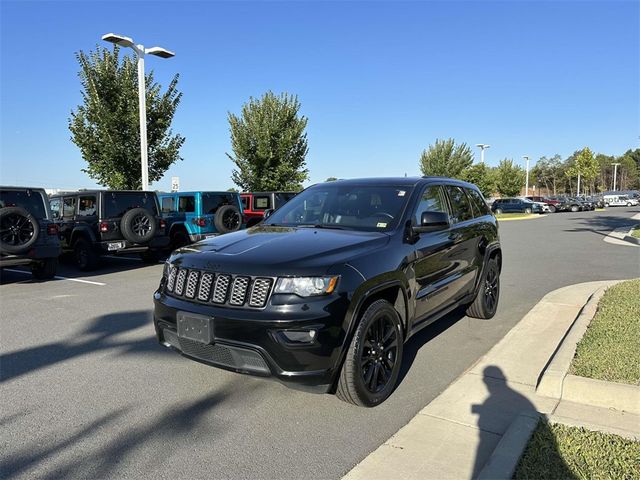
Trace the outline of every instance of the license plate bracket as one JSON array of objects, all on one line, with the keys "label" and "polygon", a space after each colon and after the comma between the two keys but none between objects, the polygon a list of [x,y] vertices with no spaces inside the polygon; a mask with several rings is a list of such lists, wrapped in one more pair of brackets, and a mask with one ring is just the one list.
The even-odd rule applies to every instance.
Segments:
[{"label": "license plate bracket", "polygon": [[109,242],[107,246],[108,251],[115,251],[124,248],[124,242]]},{"label": "license plate bracket", "polygon": [[184,338],[207,344],[211,344],[213,339],[213,319],[207,316],[195,314],[187,312],[178,312],[176,317],[177,321],[177,330],[178,336]]}]

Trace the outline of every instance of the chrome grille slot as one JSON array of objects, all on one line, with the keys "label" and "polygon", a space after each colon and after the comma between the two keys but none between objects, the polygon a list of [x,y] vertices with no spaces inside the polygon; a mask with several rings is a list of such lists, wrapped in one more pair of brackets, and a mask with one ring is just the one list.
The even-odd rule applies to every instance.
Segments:
[{"label": "chrome grille slot", "polygon": [[236,277],[233,283],[232,289],[229,301],[229,305],[242,306],[245,302],[246,296],[250,280],[250,278],[246,277]]},{"label": "chrome grille slot", "polygon": [[197,300],[205,302],[208,301],[210,296],[211,291],[211,287],[213,283],[214,275],[211,273],[204,272],[202,275],[198,292]]},{"label": "chrome grille slot", "polygon": [[181,296],[184,292],[185,282],[187,273],[187,269],[179,269],[176,279],[175,292],[176,294]]},{"label": "chrome grille slot", "polygon": [[249,302],[249,306],[259,308],[264,307],[268,298],[272,282],[272,279],[266,278],[257,278],[254,282],[251,291]]},{"label": "chrome grille slot", "polygon": [[197,283],[198,285],[199,272],[195,270],[190,270],[187,278],[185,296],[188,298],[195,298]]},{"label": "chrome grille slot", "polygon": [[174,266],[170,266],[169,271],[168,277],[166,285],[166,290],[170,292],[172,292],[175,286],[177,272],[178,268]]},{"label": "chrome grille slot", "polygon": [[224,303],[226,300],[228,288],[231,280],[231,277],[227,275],[218,275],[215,282],[214,290],[212,298],[212,302],[220,304]]}]

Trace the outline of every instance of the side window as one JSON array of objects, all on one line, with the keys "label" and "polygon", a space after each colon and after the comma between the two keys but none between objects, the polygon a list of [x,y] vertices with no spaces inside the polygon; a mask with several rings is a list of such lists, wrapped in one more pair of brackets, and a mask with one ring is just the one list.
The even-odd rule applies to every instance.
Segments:
[{"label": "side window", "polygon": [[430,186],[425,189],[418,203],[414,217],[415,217],[415,225],[420,225],[422,212],[431,211],[447,213],[446,204],[443,195],[441,187],[436,185],[437,186]]},{"label": "side window", "polygon": [[96,196],[80,196],[79,199],[78,216],[91,216],[96,215]]},{"label": "side window", "polygon": [[256,210],[264,210],[272,208],[271,205],[270,198],[267,196],[254,196],[253,199],[253,209]]},{"label": "side window", "polygon": [[242,206],[243,210],[247,210],[248,208],[248,197],[241,197]]},{"label": "side window", "polygon": [[473,218],[473,216],[470,202],[462,188],[455,186],[448,185],[444,187],[447,190],[450,200],[453,212],[452,219],[453,223],[463,222]]},{"label": "side window", "polygon": [[75,214],[75,210],[76,198],[74,197],[64,197],[63,202],[63,217],[66,218],[73,217]]},{"label": "side window", "polygon": [[490,215],[490,211],[486,202],[482,196],[479,192],[473,189],[465,189],[466,192],[472,203],[473,208],[475,216],[477,217],[485,215]]},{"label": "side window", "polygon": [[174,209],[174,198],[172,197],[166,197],[162,198],[162,204],[161,209],[162,213],[169,213],[173,211]]},{"label": "side window", "polygon": [[185,213],[191,213],[195,212],[195,197],[191,196],[181,196],[179,198],[178,211]]},{"label": "side window", "polygon": [[50,208],[52,213],[52,217],[53,219],[57,219],[61,218],[61,204],[62,202],[60,198],[55,198],[50,200]]}]

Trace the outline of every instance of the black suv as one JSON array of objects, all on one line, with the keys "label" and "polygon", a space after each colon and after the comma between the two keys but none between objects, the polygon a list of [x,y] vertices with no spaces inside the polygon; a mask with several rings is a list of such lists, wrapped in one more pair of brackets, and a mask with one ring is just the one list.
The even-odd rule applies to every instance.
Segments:
[{"label": "black suv", "polygon": [[53,222],[48,199],[46,192],[42,188],[8,187],[2,186],[0,190],[0,267],[6,267],[22,265],[29,265],[35,278],[42,279],[48,279],[54,277],[57,269],[60,250],[57,227]]},{"label": "black suv", "polygon": [[461,305],[470,316],[489,319],[495,314],[499,296],[499,278],[502,259],[497,223],[476,186],[459,181],[440,177],[345,180],[319,184],[304,190],[253,228],[210,239],[174,252],[167,262],[155,299],[154,325],[159,342],[197,361],[242,373],[274,377],[295,388],[319,392],[336,392],[341,399],[362,406],[374,406],[385,400],[393,390],[399,374],[404,344],[411,335]]},{"label": "black suv", "polygon": [[58,227],[63,250],[73,252],[78,267],[82,270],[91,270],[98,266],[100,255],[107,254],[113,255],[131,253],[139,253],[143,260],[149,262],[157,262],[163,249],[169,245],[169,238],[166,234],[165,222],[160,216],[158,199],[154,192],[142,191],[90,190],[57,194],[51,197],[51,210]]}]

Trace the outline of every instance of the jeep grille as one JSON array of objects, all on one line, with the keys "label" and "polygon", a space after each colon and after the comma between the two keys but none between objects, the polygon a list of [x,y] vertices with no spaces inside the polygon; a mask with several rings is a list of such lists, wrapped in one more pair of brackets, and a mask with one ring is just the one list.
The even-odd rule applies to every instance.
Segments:
[{"label": "jeep grille", "polygon": [[247,306],[251,308],[262,308],[266,305],[275,279],[266,277],[255,277],[208,272],[204,272],[199,270],[182,268],[173,265],[168,268],[167,280],[164,291],[169,295],[199,302],[238,307]]}]

